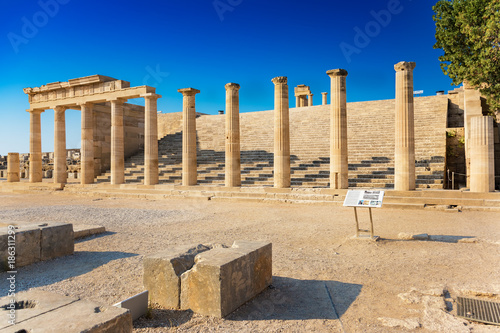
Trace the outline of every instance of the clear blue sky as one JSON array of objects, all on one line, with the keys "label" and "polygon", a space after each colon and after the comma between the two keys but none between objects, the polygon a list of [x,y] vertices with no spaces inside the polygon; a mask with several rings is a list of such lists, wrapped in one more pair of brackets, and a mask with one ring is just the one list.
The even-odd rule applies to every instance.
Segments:
[{"label": "clear blue sky", "polygon": [[[29,129],[28,98],[21,89],[96,74],[101,74],[128,81],[133,85],[152,85],[162,97],[158,102],[158,109],[164,112],[177,112],[182,110],[182,96],[176,89],[190,87],[202,90],[197,96],[197,111],[214,114],[225,105],[225,84],[232,81],[240,84],[240,111],[244,112],[273,109],[273,91],[271,79],[276,76],[288,76],[291,97],[296,84],[310,85],[317,104],[321,102],[321,92],[330,91],[330,81],[325,72],[330,69],[341,68],[348,70],[347,87],[348,102],[394,98],[394,64],[400,61],[415,61],[414,81],[416,90],[424,90],[424,95],[433,95],[438,90],[452,90],[451,82],[441,71],[438,58],[442,51],[433,49],[434,40],[433,0],[334,1],[330,0],[295,1],[291,0],[164,0],[160,1],[70,0],[3,0],[0,19],[0,154],[29,151]],[[67,148],[80,148],[80,111],[68,110],[66,114]],[[53,151],[53,110],[47,110],[42,116],[42,151]],[[293,96],[289,106],[296,107]]]}]

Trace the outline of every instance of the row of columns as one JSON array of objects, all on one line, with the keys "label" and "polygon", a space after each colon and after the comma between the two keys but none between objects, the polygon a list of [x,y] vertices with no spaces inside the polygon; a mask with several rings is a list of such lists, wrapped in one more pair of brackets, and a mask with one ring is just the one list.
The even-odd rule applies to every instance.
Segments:
[{"label": "row of columns", "polygon": [[[396,72],[395,127],[395,190],[406,191],[415,190],[415,151],[413,77],[414,62],[400,62],[394,66]],[[348,72],[342,68],[326,72],[331,79],[330,136],[330,187],[334,189],[348,189],[348,165],[346,79]],[[275,84],[274,131],[274,187],[279,188],[291,187],[290,160],[289,99],[287,77],[277,77],[271,80]],[[481,192],[494,190],[493,146],[493,123],[491,117],[472,117],[470,126],[471,166],[471,190]],[[226,124],[225,186],[232,187],[241,186],[241,176],[239,110],[239,84],[229,83],[225,85],[226,93]],[[188,186],[197,185],[197,152],[195,95],[201,91],[191,88],[177,90],[183,95],[182,185]],[[159,94],[142,95],[145,99],[145,137],[144,150],[145,166],[144,185],[158,184],[157,101]],[[124,147],[123,104],[126,99],[111,100],[111,184],[120,184],[124,183]],[[81,104],[82,119],[81,180],[82,184],[89,184],[94,182],[93,127],[92,103]],[[55,122],[54,183],[66,183],[66,153],[65,114],[66,106],[54,106]],[[42,178],[40,113],[44,111],[32,110],[30,114],[30,182],[39,182]],[[327,93],[323,93],[323,104],[326,104]]]},{"label": "row of columns", "polygon": [[[157,99],[162,96],[151,93],[140,96],[145,98],[145,113],[144,156],[145,162],[144,185],[154,185],[158,183],[158,151],[157,128]],[[111,184],[124,184],[124,136],[123,105],[128,99],[116,99],[107,101],[111,103]],[[81,184],[92,184],[95,178],[94,167],[94,126],[93,103],[79,104],[81,111]],[[66,183],[67,179],[66,164],[66,146],[65,111],[69,108],[63,105],[53,106],[54,114],[54,174],[53,179],[55,183]],[[41,113],[46,110],[29,110],[30,114],[30,163],[29,174],[30,182],[42,182]]]}]

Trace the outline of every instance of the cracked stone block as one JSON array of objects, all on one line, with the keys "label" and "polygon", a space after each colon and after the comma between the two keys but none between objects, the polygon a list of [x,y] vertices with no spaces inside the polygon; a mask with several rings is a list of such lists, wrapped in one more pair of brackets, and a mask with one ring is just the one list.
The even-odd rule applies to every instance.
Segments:
[{"label": "cracked stone block", "polygon": [[181,279],[181,309],[190,309],[197,313],[221,318],[229,314],[267,288],[272,282],[272,244],[267,242],[245,241],[235,241],[231,248],[218,248],[198,254],[195,259],[195,264],[192,269],[182,274]]},{"label": "cracked stone block", "polygon": [[180,309],[180,293],[181,289],[180,278],[181,274],[190,269],[194,264],[195,256],[205,251],[210,250],[210,247],[200,244],[198,245],[182,246],[171,248],[161,252],[145,257],[143,263],[144,272],[143,277],[143,282],[145,289],[149,291],[149,298],[150,302],[157,303],[166,308],[175,309]]},{"label": "cracked stone block", "polygon": [[[10,333],[27,332],[50,333],[55,332],[78,333],[84,332],[99,333],[131,333],[133,329],[131,315],[129,310],[111,306],[102,305],[86,300],[61,295],[49,292],[41,291],[28,291],[16,293],[16,324],[12,325],[5,320],[0,325],[1,332]],[[7,296],[0,299],[0,311],[8,315],[11,298]]]}]

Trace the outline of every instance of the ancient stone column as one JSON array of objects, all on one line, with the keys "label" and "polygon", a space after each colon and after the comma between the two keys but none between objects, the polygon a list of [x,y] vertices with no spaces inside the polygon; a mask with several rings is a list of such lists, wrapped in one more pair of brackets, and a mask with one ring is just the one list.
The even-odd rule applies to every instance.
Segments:
[{"label": "ancient stone column", "polygon": [[328,103],[327,99],[328,95],[328,92],[323,92],[322,95],[322,105],[327,105]]},{"label": "ancient stone column", "polygon": [[33,183],[34,182],[42,182],[42,176],[43,178],[42,169],[41,142],[41,114],[45,110],[30,110],[30,145],[29,168],[29,181]]},{"label": "ancient stone column", "polygon": [[226,138],[225,161],[225,186],[230,187],[241,186],[240,155],[240,139],[239,116],[239,93],[240,85],[235,83],[229,83],[225,85],[226,93]]},{"label": "ancient stone column", "polygon": [[493,118],[488,116],[476,116],[470,118],[470,192],[495,192],[494,148]]},{"label": "ancient stone column", "polygon": [[395,102],[396,106],[395,115],[395,190],[400,191],[404,191],[415,190],[415,147],[414,124],[414,109],[413,86],[413,70],[416,65],[414,62],[400,62],[394,66],[396,73],[396,97]]},{"label": "ancient stone column", "polygon": [[177,91],[183,94],[183,117],[182,150],[183,148],[182,157],[182,184],[185,186],[197,185],[197,155],[196,132],[196,118],[195,95],[201,91],[191,88],[184,88]]},{"label": "ancient stone column", "polygon": [[302,107],[301,106],[301,98],[300,96],[296,96],[296,108]]},{"label": "ancient stone column", "polygon": [[343,69],[334,69],[327,72],[331,79],[331,90],[330,141],[330,187],[333,189],[348,189],[348,157],[347,134],[347,117],[346,94],[346,77],[349,73]]},{"label": "ancient stone column", "polygon": [[20,168],[19,153],[8,153],[7,162],[7,182],[19,182],[20,180]]},{"label": "ancient stone column", "polygon": [[290,168],[290,145],[289,122],[289,97],[288,92],[287,77],[277,77],[272,79],[272,81],[275,85],[275,98],[274,121],[274,187],[279,188],[285,188],[290,187],[291,183]]},{"label": "ancient stone column", "polygon": [[124,136],[123,113],[123,105],[125,101],[120,99],[111,101],[111,184],[124,184]]},{"label": "ancient stone column", "polygon": [[94,183],[94,135],[93,104],[91,103],[80,104],[81,112],[81,171],[80,180],[81,184],[90,184]]},{"label": "ancient stone column", "polygon": [[313,106],[313,94],[309,94],[308,97],[308,106]]},{"label": "ancient stone column", "polygon": [[158,184],[159,175],[158,174],[158,144],[157,121],[157,99],[161,97],[160,95],[152,94],[142,95],[145,99],[145,124],[144,147],[145,170],[144,171],[144,185],[153,185]]},{"label": "ancient stone column", "polygon": [[479,90],[472,86],[466,81],[463,82],[464,92],[464,123],[465,145],[466,166],[467,182],[467,187],[470,187],[471,165],[471,151],[470,146],[471,136],[470,132],[471,128],[471,118],[474,117],[483,115],[482,111],[481,94]]},{"label": "ancient stone column", "polygon": [[65,119],[65,112],[67,108],[63,106],[55,106],[54,109],[54,168],[53,179],[54,183],[66,183],[67,179],[66,164],[66,142]]}]

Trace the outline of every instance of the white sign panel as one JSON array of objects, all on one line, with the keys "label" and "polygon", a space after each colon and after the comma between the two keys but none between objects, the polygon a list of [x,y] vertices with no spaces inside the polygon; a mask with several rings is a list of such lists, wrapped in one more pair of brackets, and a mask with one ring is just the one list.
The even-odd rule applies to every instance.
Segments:
[{"label": "white sign panel", "polygon": [[424,90],[417,90],[419,91],[414,91],[413,94],[415,95],[419,95],[424,93]]},{"label": "white sign panel", "polygon": [[378,208],[382,207],[384,194],[384,191],[380,190],[348,190],[343,206],[350,207],[359,207],[374,208]]}]

